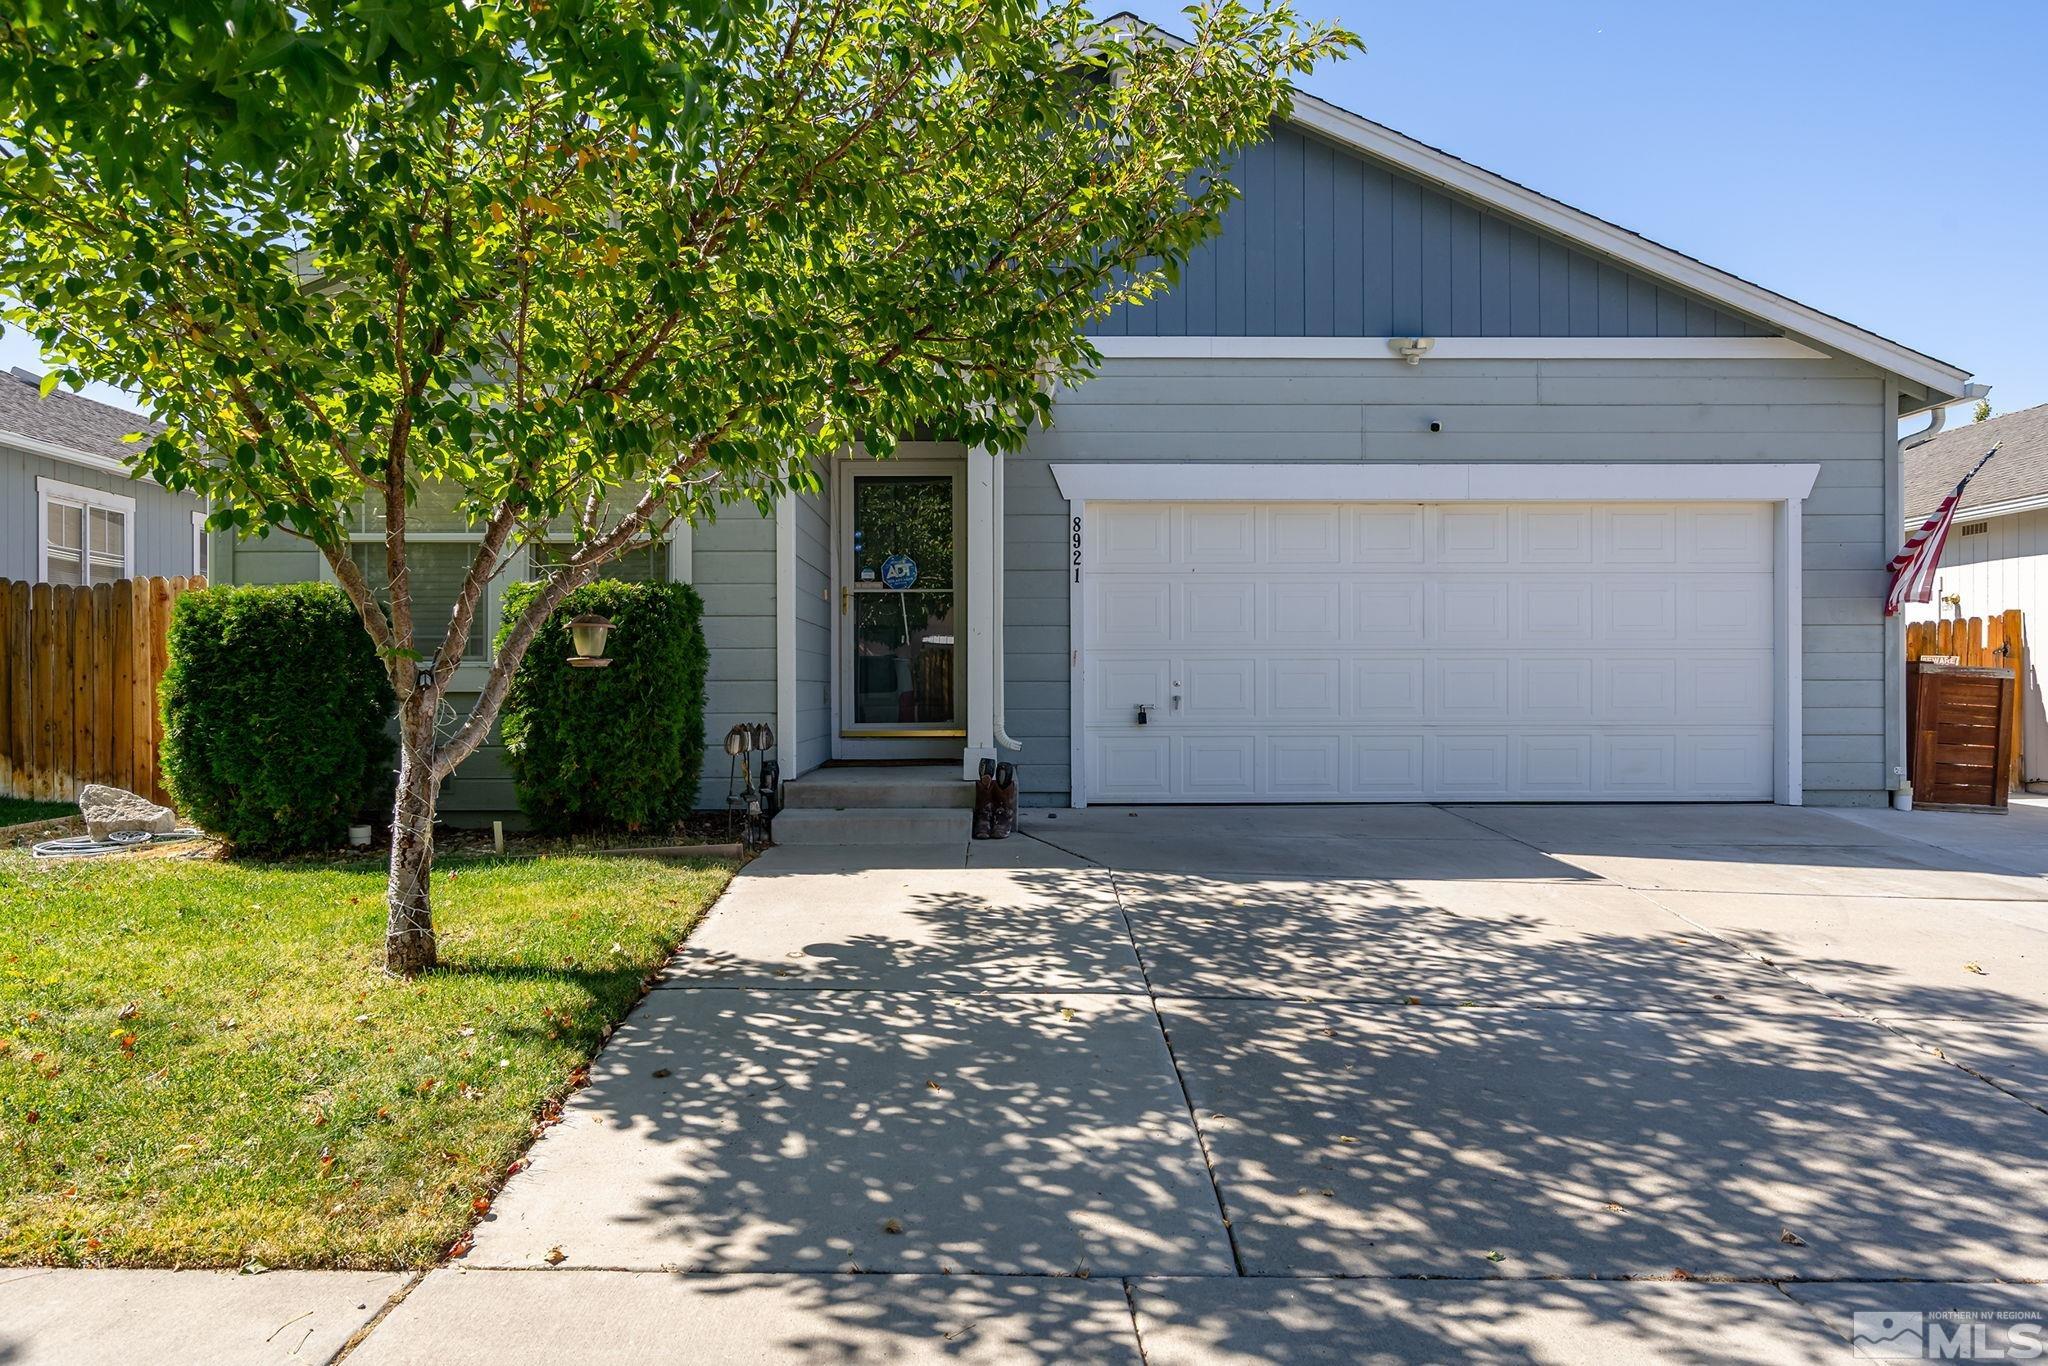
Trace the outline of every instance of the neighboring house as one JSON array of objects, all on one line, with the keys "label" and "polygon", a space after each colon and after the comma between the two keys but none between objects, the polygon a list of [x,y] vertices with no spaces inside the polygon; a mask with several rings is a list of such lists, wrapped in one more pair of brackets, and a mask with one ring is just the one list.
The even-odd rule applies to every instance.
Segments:
[{"label": "neighboring house", "polygon": [[[787,778],[835,759],[928,759],[962,766],[1014,753],[1027,803],[1713,799],[1880,805],[1902,766],[1901,628],[1882,617],[1886,563],[1904,515],[1896,422],[1964,395],[1967,372],[1701,263],[1306,95],[1291,120],[1237,159],[1243,198],[1171,292],[1100,327],[1101,377],[1058,397],[1054,424],[1010,459],[942,443],[909,443],[888,463],[846,457],[766,518],[739,505],[645,560],[637,572],[689,577],[704,596],[711,654],[705,804],[721,804],[727,784],[717,740],[737,720],[773,722]],[[511,808],[514,796],[494,750],[464,766],[442,801],[451,820]],[[236,581],[272,582],[321,572],[303,544],[275,536],[222,555]],[[449,523],[414,573],[450,596],[467,532]]]},{"label": "neighboring house", "polygon": [[1907,526],[1917,527],[1996,442],[2000,453],[1971,480],[1958,506],[1937,575],[1936,602],[1906,608],[1910,621],[1995,615],[2014,608],[2025,614],[2029,658],[2017,694],[2024,713],[2023,753],[2027,781],[2048,781],[2048,711],[2044,711],[2042,643],[2048,622],[2048,404],[1992,418],[1941,434],[1906,453]]},{"label": "neighboring house", "polygon": [[0,375],[0,579],[84,585],[139,575],[176,576],[207,572],[208,545],[202,527],[204,505],[191,495],[171,492],[152,481],[130,478],[126,464],[138,447],[122,438],[132,432],[156,433],[157,425],[136,413],[59,390],[40,396],[41,376],[18,368]]}]

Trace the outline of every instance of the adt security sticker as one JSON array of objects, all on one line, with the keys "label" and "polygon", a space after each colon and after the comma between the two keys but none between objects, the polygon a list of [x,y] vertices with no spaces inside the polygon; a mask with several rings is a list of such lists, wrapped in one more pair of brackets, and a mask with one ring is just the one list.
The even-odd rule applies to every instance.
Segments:
[{"label": "adt security sticker", "polygon": [[904,590],[913,586],[917,580],[918,572],[915,561],[908,556],[897,554],[886,558],[881,566],[882,580],[885,587],[895,590]]}]

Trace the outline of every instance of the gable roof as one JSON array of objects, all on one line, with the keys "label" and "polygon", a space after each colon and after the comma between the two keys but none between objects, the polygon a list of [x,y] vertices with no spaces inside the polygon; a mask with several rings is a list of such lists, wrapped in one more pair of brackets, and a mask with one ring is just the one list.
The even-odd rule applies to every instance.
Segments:
[{"label": "gable roof", "polygon": [[1971,480],[1958,507],[1958,514],[2017,512],[2048,505],[2048,404],[1968,424],[1946,432],[1905,453],[1905,504],[1910,521],[1924,520],[1996,442],[1999,454]]},{"label": "gable roof", "polygon": [[[1296,90],[1292,122],[1327,139],[1402,170],[1449,193],[1516,218],[1586,250],[1802,340],[1870,364],[1923,390],[1928,401],[1962,398],[1970,372],[1712,266],[1412,138],[1330,102]],[[1105,21],[1110,25],[1134,29],[1177,43],[1185,41],[1125,11]]]},{"label": "gable roof", "polygon": [[128,461],[139,451],[141,444],[123,441],[123,436],[140,431],[153,436],[163,428],[145,416],[57,388],[45,397],[39,394],[40,375],[18,368],[0,374],[0,444],[90,467],[129,473]]}]

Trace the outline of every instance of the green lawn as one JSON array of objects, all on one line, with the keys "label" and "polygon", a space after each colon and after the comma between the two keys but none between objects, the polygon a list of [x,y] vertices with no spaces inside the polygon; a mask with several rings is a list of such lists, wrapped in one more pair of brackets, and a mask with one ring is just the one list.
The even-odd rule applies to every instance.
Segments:
[{"label": "green lawn", "polygon": [[535,1116],[568,1090],[573,1074],[732,875],[732,865],[577,856],[443,861],[435,882],[443,970],[409,983],[380,971],[383,867],[370,861],[266,864],[183,857],[127,857],[38,868],[22,855],[0,855],[0,1262],[120,1265],[424,1266],[456,1239],[532,1137]]},{"label": "green lawn", "polygon": [[79,812],[76,803],[41,801],[0,795],[0,827],[73,816]]}]

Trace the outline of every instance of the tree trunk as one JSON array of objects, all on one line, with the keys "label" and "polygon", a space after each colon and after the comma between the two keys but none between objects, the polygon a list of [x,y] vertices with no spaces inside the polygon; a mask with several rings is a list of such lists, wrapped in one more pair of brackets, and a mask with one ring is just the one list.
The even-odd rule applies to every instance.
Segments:
[{"label": "tree trunk", "polygon": [[430,878],[433,859],[433,824],[439,784],[434,775],[434,698],[421,692],[406,699],[400,709],[401,759],[394,805],[387,897],[386,971],[408,976],[432,969],[438,961],[430,898]]}]

